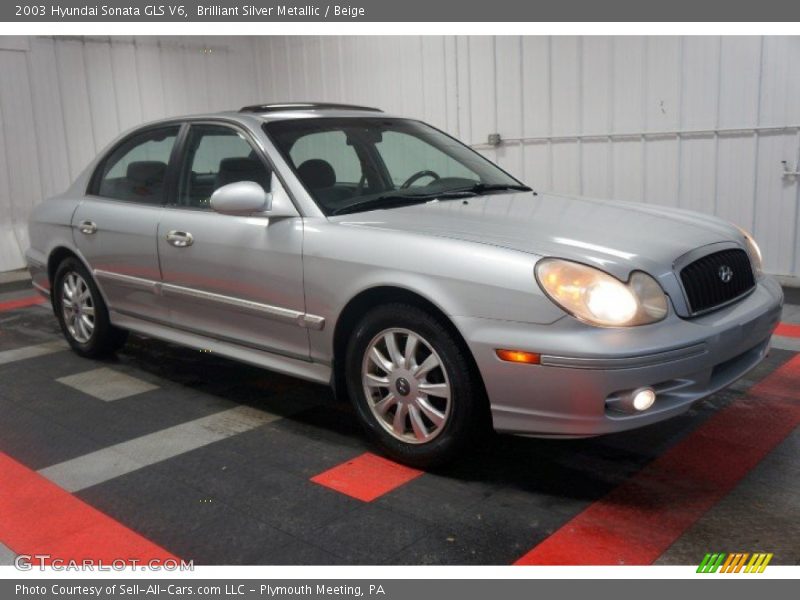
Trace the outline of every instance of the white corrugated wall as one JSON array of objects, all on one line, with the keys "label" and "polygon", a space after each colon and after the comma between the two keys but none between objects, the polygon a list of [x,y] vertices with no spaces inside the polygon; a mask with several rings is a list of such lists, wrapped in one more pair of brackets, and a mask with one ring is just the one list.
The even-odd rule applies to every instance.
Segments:
[{"label": "white corrugated wall", "polygon": [[[764,251],[769,272],[800,277],[800,200],[798,178],[784,176],[782,161],[796,172],[800,156],[800,37],[336,37],[189,38],[95,41],[24,40],[30,49],[0,50],[0,109],[5,116],[0,134],[0,208],[3,218],[0,269],[15,267],[14,238],[7,234],[6,206],[15,206],[13,216],[20,225],[29,206],[42,195],[58,189],[114,132],[143,120],[169,114],[237,106],[254,101],[321,100],[361,103],[429,121],[481,149],[486,155],[538,189],[651,202],[714,213],[753,230]],[[485,145],[489,133],[499,133],[507,141],[496,149]],[[29,166],[32,158],[47,162],[37,171]],[[36,123],[35,141],[25,133]],[[16,238],[25,236],[18,225]]]},{"label": "white corrugated wall", "polygon": [[30,208],[42,198],[62,191],[99,151],[119,133],[143,122],[171,115],[235,108],[258,100],[253,42],[248,38],[148,37],[82,38],[11,37],[0,36],[0,272],[23,267],[23,253],[27,245],[27,216]]},{"label": "white corrugated wall", "polygon": [[[770,272],[800,277],[800,215],[797,177],[783,177],[782,159],[795,171],[800,160],[800,37],[483,37],[313,38],[309,37],[257,38],[257,54],[270,59],[259,63],[259,89],[264,100],[321,99],[378,105],[388,111],[423,118],[480,148],[486,155],[536,188],[604,198],[617,198],[683,207],[716,214],[754,231],[763,249]],[[508,141],[495,149],[486,145],[489,133],[498,133]]]}]

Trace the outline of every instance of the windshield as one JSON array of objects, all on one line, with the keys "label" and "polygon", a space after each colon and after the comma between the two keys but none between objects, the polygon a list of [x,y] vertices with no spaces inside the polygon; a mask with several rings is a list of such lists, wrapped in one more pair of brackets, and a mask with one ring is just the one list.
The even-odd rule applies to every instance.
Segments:
[{"label": "windshield", "polygon": [[322,210],[328,215],[384,208],[450,197],[500,192],[510,189],[529,189],[471,149],[436,129],[418,121],[376,117],[372,118],[317,118],[284,120],[265,124],[264,129]]}]

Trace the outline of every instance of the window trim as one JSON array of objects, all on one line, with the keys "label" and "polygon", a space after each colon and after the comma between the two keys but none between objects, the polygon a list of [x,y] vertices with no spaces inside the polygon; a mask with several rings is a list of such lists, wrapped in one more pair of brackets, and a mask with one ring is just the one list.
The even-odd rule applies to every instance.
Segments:
[{"label": "window trim", "polygon": [[[85,195],[115,202],[148,206],[165,206],[171,191],[171,174],[174,169],[174,163],[178,147],[182,140],[184,133],[185,124],[180,121],[167,121],[152,124],[137,129],[126,135],[111,147],[97,164],[86,186]],[[100,184],[106,165],[112,156],[119,148],[132,139],[146,133],[163,129],[178,127],[167,164],[167,168],[165,173],[163,197],[161,202],[157,204],[149,204],[133,200],[122,199],[100,194]]]},{"label": "window trim", "polygon": [[282,187],[300,216],[305,216],[294,196],[283,175],[272,160],[261,142],[247,127],[236,121],[223,118],[202,117],[182,119],[184,129],[175,146],[175,162],[173,168],[174,174],[172,185],[168,190],[164,207],[170,209],[208,212],[208,209],[181,205],[177,204],[178,180],[180,176],[179,169],[184,156],[191,126],[196,125],[214,125],[227,127],[234,130],[243,135],[256,153],[272,174],[276,176],[280,182]]},{"label": "window trim", "polygon": [[245,129],[224,121],[218,121],[207,119],[185,121],[185,129],[179,141],[180,145],[179,152],[174,167],[174,175],[171,186],[167,195],[165,204],[166,208],[208,212],[214,210],[210,207],[204,207],[183,205],[178,203],[178,195],[180,191],[180,185],[181,171],[188,147],[190,136],[192,132],[192,127],[212,126],[226,128],[241,134],[258,158],[267,169],[270,175],[275,172],[274,166],[264,155],[252,135]]}]

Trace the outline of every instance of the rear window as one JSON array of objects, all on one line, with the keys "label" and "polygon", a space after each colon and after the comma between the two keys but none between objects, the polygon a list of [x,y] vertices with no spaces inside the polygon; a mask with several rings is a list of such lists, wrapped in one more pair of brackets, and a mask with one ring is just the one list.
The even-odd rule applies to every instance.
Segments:
[{"label": "rear window", "polygon": [[166,176],[170,157],[180,127],[176,125],[167,127],[152,129],[130,136],[115,148],[111,152],[102,162],[94,176],[90,193],[107,198],[149,204],[162,204],[164,200]]}]

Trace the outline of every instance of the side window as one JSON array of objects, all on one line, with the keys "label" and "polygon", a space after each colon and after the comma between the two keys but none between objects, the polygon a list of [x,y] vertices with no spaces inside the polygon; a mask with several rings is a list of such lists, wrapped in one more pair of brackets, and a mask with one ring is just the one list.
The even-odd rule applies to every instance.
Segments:
[{"label": "side window", "polygon": [[107,198],[151,204],[161,204],[164,200],[164,188],[168,163],[180,126],[171,126],[146,131],[130,137],[112,151],[101,164],[99,173],[95,174],[91,193]]},{"label": "side window", "polygon": [[177,205],[195,208],[209,208],[211,196],[216,189],[228,184],[243,181],[252,181],[261,185],[266,191],[270,190],[270,171],[244,136],[232,128],[219,125],[192,125],[187,140],[181,163]]},{"label": "side window", "polygon": [[323,131],[302,136],[294,144],[289,153],[300,178],[307,187],[312,190],[322,190],[343,184],[353,187],[359,183],[362,175],[362,170],[360,161],[353,146],[348,144],[346,134],[342,131]]},{"label": "side window", "polygon": [[[463,165],[432,145],[412,135],[393,131],[383,132],[383,139],[376,146],[396,186],[400,186],[414,174],[424,171],[432,171],[444,178],[459,178],[480,180],[480,176],[468,169]],[[427,185],[432,180],[428,177],[422,177],[412,187]]]}]

